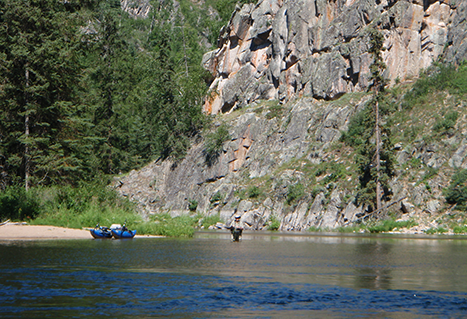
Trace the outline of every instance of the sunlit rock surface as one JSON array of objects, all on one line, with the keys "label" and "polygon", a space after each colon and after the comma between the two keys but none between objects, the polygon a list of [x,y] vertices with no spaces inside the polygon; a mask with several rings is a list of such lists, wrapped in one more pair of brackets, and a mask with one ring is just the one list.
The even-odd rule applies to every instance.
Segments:
[{"label": "sunlit rock surface", "polygon": [[[209,98],[205,102],[204,111],[211,114],[226,113],[260,99],[277,99],[284,101],[301,96],[311,96],[318,99],[336,99],[344,93],[366,91],[369,85],[369,68],[373,59],[368,52],[369,46],[368,28],[376,27],[383,33],[385,49],[383,57],[387,67],[385,76],[392,83],[414,78],[447,50],[450,61],[458,63],[467,57],[466,24],[466,1],[400,1],[342,0],[333,1],[321,0],[260,0],[256,5],[248,4],[237,8],[227,27],[222,30],[217,49],[204,55],[203,64],[213,75]],[[452,45],[458,49],[452,50]]]}]

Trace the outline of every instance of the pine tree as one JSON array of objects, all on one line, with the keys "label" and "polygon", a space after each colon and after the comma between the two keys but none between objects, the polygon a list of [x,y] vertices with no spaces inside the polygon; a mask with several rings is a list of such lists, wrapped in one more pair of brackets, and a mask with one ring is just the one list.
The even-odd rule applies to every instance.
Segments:
[{"label": "pine tree", "polygon": [[51,0],[0,0],[0,140],[0,176],[3,184],[22,183],[28,187],[33,185],[72,181],[83,178],[91,178],[102,173],[112,174],[133,169],[156,156],[182,158],[188,147],[190,139],[200,131],[205,121],[201,106],[206,88],[206,73],[200,65],[203,50],[199,46],[198,29],[189,23],[197,20],[187,19],[174,9],[172,0],[151,3],[154,8],[148,20],[131,19],[121,8],[119,1],[74,0],[56,3]]},{"label": "pine tree", "polygon": [[[88,167],[93,170],[94,174],[101,172],[108,174],[113,174],[133,168],[140,163],[139,156],[134,150],[134,146],[128,136],[133,126],[129,127],[129,123],[134,121],[134,117],[129,109],[134,105],[129,105],[127,99],[138,76],[134,71],[134,48],[125,40],[130,38],[128,30],[124,29],[125,21],[129,20],[121,9],[119,1],[100,2],[90,17],[89,28],[93,31],[88,33],[86,37],[87,50],[85,55],[86,71],[82,84],[85,89],[82,95],[82,103],[88,104],[88,115],[91,124],[88,131],[92,151],[88,153]],[[139,123],[134,123],[137,127]]]},{"label": "pine tree", "polygon": [[380,96],[384,88],[385,80],[382,74],[386,68],[386,66],[383,61],[381,53],[383,46],[384,37],[377,29],[371,29],[370,36],[370,49],[369,51],[372,55],[374,59],[373,63],[370,65],[371,77],[373,81],[372,85],[375,93],[374,101],[375,123],[375,140],[376,148],[375,152],[376,172],[375,190],[376,192],[376,206],[377,210],[381,210],[381,171],[380,173],[381,165],[381,134],[380,121],[379,102]]},{"label": "pine tree", "polygon": [[201,104],[206,88],[203,78],[205,74],[200,68],[201,51],[191,33],[193,29],[184,24],[184,19],[179,16],[172,17],[177,21],[175,26],[166,22],[165,19],[173,13],[168,1],[165,7],[156,13],[155,20],[152,31],[148,39],[148,50],[152,52],[154,71],[154,75],[148,95],[148,102],[145,106],[147,112],[151,115],[149,124],[154,133],[153,139],[155,147],[162,157],[172,156],[179,159],[183,157],[189,145],[189,138],[198,133],[204,124],[204,117],[201,111]]},{"label": "pine tree", "polygon": [[359,170],[359,179],[360,183],[358,192],[356,198],[356,205],[367,205],[370,211],[381,208],[381,200],[389,200],[391,193],[389,185],[390,179],[394,174],[394,169],[395,159],[392,150],[393,149],[390,137],[390,131],[385,126],[381,124],[381,118],[390,112],[392,108],[391,103],[388,102],[384,93],[385,80],[383,74],[385,67],[381,53],[383,49],[383,36],[377,29],[370,29],[369,35],[370,45],[369,52],[373,55],[374,61],[370,67],[371,74],[370,79],[372,82],[371,88],[374,93],[373,97],[364,109],[351,119],[348,131],[342,135],[342,140],[351,146],[355,148],[356,154],[355,160]]},{"label": "pine tree", "polygon": [[[394,173],[394,159],[391,152],[391,141],[389,137],[389,131],[382,127],[381,122],[381,104],[385,103],[384,98],[384,88],[386,81],[383,74],[386,68],[382,56],[384,37],[382,33],[374,28],[370,28],[369,33],[370,45],[369,52],[373,57],[373,62],[370,66],[371,77],[370,75],[371,84],[374,94],[369,106],[366,111],[366,132],[364,142],[364,147],[359,150],[358,162],[361,174],[360,179],[360,188],[359,197],[361,202],[375,204],[378,211],[382,206],[381,201],[382,197],[387,199],[390,194],[390,190],[388,185],[389,179]],[[372,142],[374,136],[374,145]]]},{"label": "pine tree", "polygon": [[78,8],[71,3],[66,3],[47,0],[0,0],[1,13],[0,38],[0,88],[0,135],[2,140],[0,152],[3,184],[24,183],[26,189],[33,185],[57,182],[71,176],[70,173],[79,168],[79,164],[71,149],[73,137],[68,135],[72,129],[72,115],[76,113],[74,101],[74,85],[80,69],[75,50],[79,42],[78,24],[75,13]]}]

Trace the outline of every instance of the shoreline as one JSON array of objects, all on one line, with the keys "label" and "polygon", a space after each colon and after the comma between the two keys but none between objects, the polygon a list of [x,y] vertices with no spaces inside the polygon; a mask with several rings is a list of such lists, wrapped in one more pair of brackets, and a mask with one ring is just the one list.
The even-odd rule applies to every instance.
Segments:
[{"label": "shoreline", "polygon": [[[94,240],[89,231],[89,229],[76,229],[53,226],[37,225],[29,225],[21,223],[8,223],[0,226],[0,241],[17,241],[40,240],[67,239],[89,239]],[[136,235],[135,238],[162,238],[165,236],[140,235]]]},{"label": "shoreline", "polygon": [[[92,228],[76,229],[54,226],[42,225],[29,225],[25,223],[8,223],[0,224],[0,241],[20,241],[66,239],[89,239],[94,240],[89,231]],[[451,233],[437,234],[426,234],[422,232],[412,230],[384,232],[376,234],[382,237],[387,236],[396,235],[403,236],[400,238],[423,239],[438,239],[442,238],[447,239],[456,237],[457,238],[464,236],[467,238],[466,234],[455,234]],[[370,233],[360,233],[308,232],[304,233],[300,232],[279,232],[274,235],[293,237],[294,236],[329,237],[338,237],[347,235],[350,237],[354,236],[361,237],[370,236]],[[140,235],[136,234],[135,238],[163,238],[166,236],[150,235]],[[271,235],[261,232],[251,232],[246,231],[245,234],[259,236]],[[210,231],[197,230],[201,233],[210,233]]]}]

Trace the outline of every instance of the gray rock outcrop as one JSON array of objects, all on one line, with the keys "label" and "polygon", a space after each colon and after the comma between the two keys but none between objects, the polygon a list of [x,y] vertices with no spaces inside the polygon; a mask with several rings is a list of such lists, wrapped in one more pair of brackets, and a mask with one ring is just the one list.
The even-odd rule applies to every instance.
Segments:
[{"label": "gray rock outcrop", "polygon": [[211,92],[204,106],[205,113],[216,114],[220,112],[225,113],[261,99],[278,99],[284,102],[300,96],[310,96],[318,99],[333,100],[346,93],[365,91],[369,85],[369,68],[373,60],[369,52],[369,27],[376,27],[383,33],[385,49],[383,59],[387,66],[385,76],[392,83],[413,78],[439,58],[446,51],[448,61],[458,63],[467,58],[466,23],[466,2],[422,0],[339,0],[335,1],[317,0],[260,0],[256,5],[247,4],[235,11],[227,27],[222,30],[217,50],[207,53],[203,59],[203,66],[213,74],[213,81],[210,88]]},{"label": "gray rock outcrop", "polygon": [[[280,229],[284,231],[304,231],[311,228],[332,229],[349,224],[365,214],[366,208],[355,206],[354,198],[358,188],[358,178],[351,149],[339,142],[342,132],[346,130],[353,115],[364,107],[371,95],[354,92],[334,101],[318,101],[311,98],[300,98],[283,106],[270,102],[263,102],[218,118],[219,123],[224,122],[228,125],[231,138],[225,142],[215,162],[207,161],[204,151],[205,147],[203,139],[198,139],[189,150],[186,158],[179,162],[157,160],[142,168],[116,178],[114,186],[120,194],[137,203],[139,211],[146,217],[152,214],[169,213],[173,216],[184,214],[218,215],[227,223],[236,215],[241,215],[247,229],[261,230],[267,228],[272,219],[280,220]],[[390,184],[393,193],[392,201],[405,199],[392,209],[408,216],[424,215],[436,216],[446,207],[443,190],[448,186],[453,169],[467,167],[466,135],[465,122],[451,135],[445,135],[442,140],[427,143],[420,139],[406,145],[402,141],[394,146],[394,154],[398,161],[396,175]],[[303,190],[291,196],[293,187],[303,184]],[[466,105],[461,104],[456,107],[462,112]],[[189,208],[193,203],[197,203],[196,208]],[[256,186],[256,192],[251,191]]]},{"label": "gray rock outcrop", "polygon": [[446,55],[446,59],[447,61],[455,64],[459,64],[467,60],[467,1],[455,1],[456,5],[456,10],[454,13],[447,37],[448,42],[447,43],[448,45]]},{"label": "gray rock outcrop", "polygon": [[[174,216],[189,213],[189,204],[195,200],[198,204],[196,210],[204,215],[219,214],[227,220],[236,213],[240,214],[250,229],[264,229],[272,214],[282,221],[282,229],[299,231],[314,227],[335,228],[341,220],[342,200],[345,192],[341,190],[323,189],[314,194],[304,194],[300,201],[284,205],[289,186],[301,181],[306,184],[303,173],[294,169],[280,169],[299,158],[318,164],[333,159],[324,150],[341,137],[341,130],[345,130],[351,115],[366,102],[366,98],[351,99],[345,106],[315,103],[310,99],[303,99],[292,105],[289,119],[283,120],[281,116],[271,116],[271,110],[260,107],[254,111],[244,113],[230,122],[230,140],[224,143],[223,149],[214,164],[208,163],[203,153],[205,147],[203,142],[194,144],[183,161],[176,163],[158,160],[139,170],[135,170],[117,179],[114,185],[119,192],[138,204],[140,212],[147,216],[155,213],[168,212]],[[268,186],[262,190],[264,198],[260,200],[246,196],[245,180],[264,179]],[[352,212],[347,209],[345,220],[350,219],[362,209],[349,205],[353,207]]]}]

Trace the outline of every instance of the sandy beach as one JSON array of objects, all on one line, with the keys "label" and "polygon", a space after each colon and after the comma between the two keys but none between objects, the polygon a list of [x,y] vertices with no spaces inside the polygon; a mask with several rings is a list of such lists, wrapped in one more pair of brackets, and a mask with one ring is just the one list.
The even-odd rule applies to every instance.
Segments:
[{"label": "sandy beach", "polygon": [[[84,229],[74,229],[51,226],[33,225],[28,225],[17,223],[10,223],[0,226],[0,241],[7,240],[24,240],[69,239],[93,239],[89,231]],[[157,238],[162,236],[137,235],[138,238],[145,237]]]},{"label": "sandy beach", "polygon": [[47,239],[93,239],[88,230],[73,229],[51,226],[29,225],[20,224],[14,223],[9,223],[0,227],[0,240],[24,240]]}]

